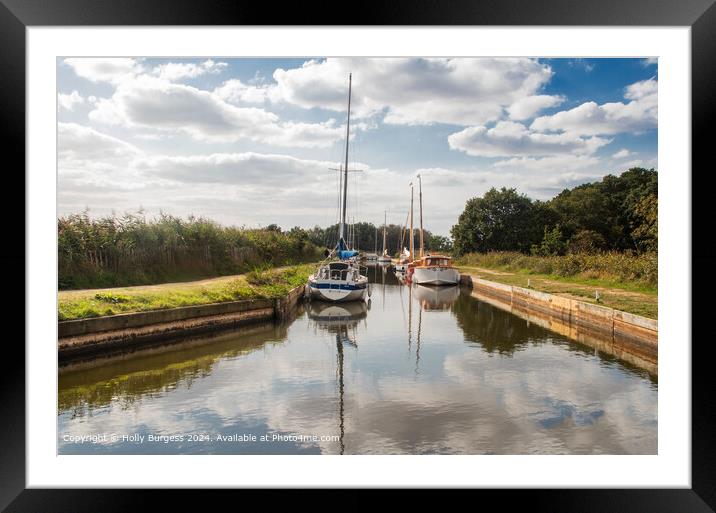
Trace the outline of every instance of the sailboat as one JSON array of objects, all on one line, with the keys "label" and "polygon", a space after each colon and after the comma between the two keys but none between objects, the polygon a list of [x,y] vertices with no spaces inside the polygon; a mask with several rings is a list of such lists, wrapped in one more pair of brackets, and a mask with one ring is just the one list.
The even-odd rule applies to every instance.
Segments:
[{"label": "sailboat", "polygon": [[365,300],[368,292],[368,277],[360,272],[361,268],[358,262],[358,251],[348,248],[346,241],[346,211],[348,172],[348,157],[350,134],[351,89],[352,74],[349,74],[348,105],[346,136],[345,159],[341,208],[341,220],[339,228],[339,239],[335,248],[321,264],[316,272],[308,278],[307,288],[309,297],[327,301],[350,301]]},{"label": "sailboat", "polygon": [[[401,235],[401,246],[403,249],[397,261],[394,265],[394,271],[401,279],[407,277],[408,268],[413,259],[413,231],[412,227],[413,219],[413,187],[411,181],[410,185],[411,189],[411,196],[410,209],[407,214],[405,226],[403,228]],[[408,223],[410,223],[410,240],[409,245],[410,249],[403,247],[404,237],[408,230]]]},{"label": "sailboat", "polygon": [[[420,186],[420,251],[419,258],[413,261],[408,268],[408,279],[414,283],[426,285],[458,285],[460,276],[458,269],[452,265],[452,258],[446,255],[434,254],[425,254],[424,248],[423,225],[422,190],[421,176],[418,175]],[[411,221],[411,238],[412,236],[412,219]]]},{"label": "sailboat", "polygon": [[386,240],[387,216],[387,212],[384,212],[383,240],[383,251],[381,255],[376,259],[380,263],[391,263],[391,258],[388,253],[387,249]]}]

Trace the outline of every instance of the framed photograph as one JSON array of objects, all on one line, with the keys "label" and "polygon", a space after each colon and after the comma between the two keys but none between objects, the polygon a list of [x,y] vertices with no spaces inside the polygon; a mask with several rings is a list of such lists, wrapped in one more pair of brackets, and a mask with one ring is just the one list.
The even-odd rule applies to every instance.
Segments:
[{"label": "framed photograph", "polygon": [[66,0],[47,6],[35,1],[2,0],[0,11],[7,148],[26,168],[17,186],[26,190],[25,348],[12,354],[4,390],[2,507],[10,511],[124,510],[141,488],[425,488],[530,489],[500,495],[508,503],[524,500],[550,511],[649,510],[714,511],[713,380],[704,344],[691,344],[704,303],[691,298],[691,282],[716,256],[716,244],[708,236],[708,187],[694,187],[692,167],[704,160],[709,116],[713,111],[715,6],[708,0],[669,5],[649,0],[601,3],[573,2],[370,6],[352,20],[314,19],[293,6],[274,14],[268,8],[167,2],[142,5]]}]

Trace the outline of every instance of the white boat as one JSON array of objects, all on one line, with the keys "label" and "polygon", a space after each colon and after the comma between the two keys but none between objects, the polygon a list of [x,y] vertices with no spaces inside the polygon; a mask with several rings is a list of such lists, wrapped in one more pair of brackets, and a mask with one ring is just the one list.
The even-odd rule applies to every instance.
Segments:
[{"label": "white boat", "polygon": [[360,273],[361,267],[358,261],[358,251],[348,249],[345,241],[346,219],[346,209],[348,174],[348,153],[350,134],[351,75],[349,74],[348,111],[346,136],[345,167],[341,170],[343,174],[342,180],[341,219],[339,230],[339,239],[337,245],[320,266],[317,271],[308,278],[307,291],[310,298],[334,302],[365,300],[369,292],[368,277]]},{"label": "white boat", "polygon": [[428,255],[415,262],[411,269],[411,278],[414,283],[425,285],[455,285],[459,283],[460,273],[456,268],[452,266],[451,257],[440,255]]},{"label": "white boat", "polygon": [[317,272],[309,277],[308,286],[311,298],[335,302],[365,300],[368,289],[368,278],[360,273],[360,267],[352,262],[342,261],[333,261],[321,266]]},{"label": "white boat", "polygon": [[414,283],[424,285],[455,285],[459,284],[460,274],[458,270],[452,266],[452,258],[448,256],[436,254],[431,255],[424,252],[423,220],[422,195],[422,183],[421,176],[418,175],[420,186],[420,249],[419,258],[409,264],[407,274],[407,279]]}]

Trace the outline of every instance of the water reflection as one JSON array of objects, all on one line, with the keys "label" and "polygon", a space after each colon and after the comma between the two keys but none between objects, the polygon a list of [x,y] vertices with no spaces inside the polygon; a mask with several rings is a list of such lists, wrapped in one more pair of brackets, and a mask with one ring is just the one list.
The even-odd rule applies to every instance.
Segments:
[{"label": "water reflection", "polygon": [[60,372],[58,379],[58,406],[60,411],[69,413],[72,418],[92,415],[94,410],[100,410],[114,402],[122,409],[128,409],[144,396],[155,397],[176,389],[181,385],[191,388],[194,382],[210,375],[214,367],[221,359],[238,357],[260,349],[269,344],[276,344],[286,336],[287,327],[283,324],[263,323],[243,329],[239,338],[233,333],[224,333],[216,336],[192,339],[180,344],[152,349],[104,360],[69,365]]},{"label": "water reflection", "polygon": [[458,298],[460,294],[460,290],[458,286],[440,286],[414,285],[414,294],[423,309],[427,311],[436,311],[449,310],[451,306]]},{"label": "water reflection", "polygon": [[339,434],[340,454],[343,455],[345,451],[345,430],[344,397],[345,390],[344,381],[344,344],[354,348],[358,347],[355,334],[358,322],[366,318],[368,311],[368,305],[362,301],[343,303],[329,303],[317,301],[311,301],[307,308],[307,315],[319,328],[335,334],[336,339],[339,404]]},{"label": "water reflection", "polygon": [[514,316],[508,312],[479,301],[467,294],[462,294],[451,304],[451,309],[459,326],[463,333],[466,341],[477,343],[488,353],[496,352],[502,354],[508,355],[521,350],[529,343],[540,343],[550,335],[548,331],[535,325],[531,325],[525,321]]},{"label": "water reflection", "polygon": [[[60,453],[375,454],[563,454],[656,454],[657,384],[643,372],[471,297],[457,289],[397,285],[391,272],[376,266],[368,269],[372,287],[371,304],[308,302],[292,322],[280,325],[264,325],[169,347],[144,351],[90,365],[76,365],[63,370],[59,382],[58,441]],[[123,442],[77,445],[62,437],[103,433],[245,435],[258,437],[256,442],[162,443],[155,444]],[[319,435],[320,440],[260,440],[275,435]]]}]

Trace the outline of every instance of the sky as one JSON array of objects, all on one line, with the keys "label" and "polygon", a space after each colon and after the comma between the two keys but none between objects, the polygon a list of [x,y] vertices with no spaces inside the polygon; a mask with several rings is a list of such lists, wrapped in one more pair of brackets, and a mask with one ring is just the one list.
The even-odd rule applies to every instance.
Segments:
[{"label": "sky", "polygon": [[468,200],[494,187],[511,187],[534,199],[550,199],[562,190],[637,166],[657,169],[657,60],[648,58],[591,59],[477,58],[308,58],[297,59],[199,58],[61,58],[57,60],[58,178],[58,214],[67,215],[88,210],[93,217],[143,210],[150,218],[162,212],[183,217],[204,216],[226,225],[257,227],[275,223],[284,228],[326,226],[338,221],[338,168],[344,158],[349,72],[352,76],[351,126],[347,212],[350,219],[381,224],[387,211],[388,223],[405,224],[410,201],[410,184],[422,180],[425,228],[447,236]]}]

